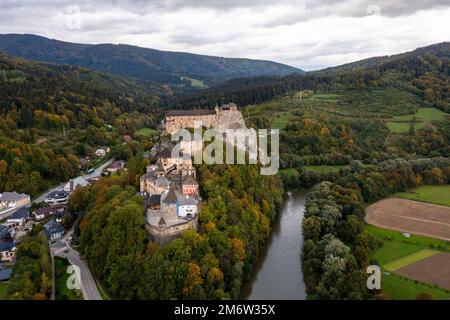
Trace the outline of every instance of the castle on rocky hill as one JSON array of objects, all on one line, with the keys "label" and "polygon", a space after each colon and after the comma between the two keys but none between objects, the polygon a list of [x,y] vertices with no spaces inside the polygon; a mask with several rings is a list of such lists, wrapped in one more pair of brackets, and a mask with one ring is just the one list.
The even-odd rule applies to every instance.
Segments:
[{"label": "castle on rocky hill", "polygon": [[140,178],[140,193],[145,196],[146,219],[146,228],[155,242],[163,244],[172,240],[184,231],[191,229],[197,229],[198,214],[200,205],[199,190],[199,185],[196,179],[196,172],[191,159],[187,160],[180,158],[173,158],[170,154],[170,150],[164,149],[160,153],[156,164],[147,167],[147,172]]},{"label": "castle on rocky hill", "polygon": [[216,106],[215,110],[175,110],[167,112],[165,122],[165,130],[167,134],[171,134],[181,129],[195,128],[195,121],[200,121],[203,127],[210,128],[215,128],[220,130],[233,129],[240,129],[245,128],[245,122],[241,113],[237,108],[237,104],[231,103],[220,107]]}]

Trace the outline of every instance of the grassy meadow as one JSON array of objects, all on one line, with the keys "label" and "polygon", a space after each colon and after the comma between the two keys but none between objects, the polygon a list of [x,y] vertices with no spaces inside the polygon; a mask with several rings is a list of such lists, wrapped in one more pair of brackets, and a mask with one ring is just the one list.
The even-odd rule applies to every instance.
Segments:
[{"label": "grassy meadow", "polygon": [[434,295],[438,299],[450,299],[450,292],[445,289],[437,287],[433,285],[423,283],[392,273],[395,270],[430,256],[439,252],[450,252],[450,243],[445,241],[426,237],[413,235],[411,238],[405,238],[401,232],[388,230],[369,225],[367,225],[365,230],[378,239],[383,241],[383,245],[376,251],[372,257],[371,263],[380,265],[383,271],[382,286],[383,290],[393,299],[406,300],[414,299],[417,294],[423,292],[428,292]]},{"label": "grassy meadow", "polygon": [[418,188],[412,190],[408,192],[400,192],[393,195],[395,197],[424,202],[429,203],[447,206],[450,206],[450,185],[431,185],[429,186],[422,186]]}]

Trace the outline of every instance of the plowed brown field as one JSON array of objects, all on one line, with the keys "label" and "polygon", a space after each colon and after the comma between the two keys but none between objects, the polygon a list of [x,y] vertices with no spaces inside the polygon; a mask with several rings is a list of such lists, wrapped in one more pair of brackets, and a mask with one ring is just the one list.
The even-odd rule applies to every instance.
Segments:
[{"label": "plowed brown field", "polygon": [[369,206],[366,210],[366,222],[375,226],[388,229],[431,237],[450,241],[450,207],[443,206],[419,202],[410,200],[394,198],[389,198],[377,202]]}]

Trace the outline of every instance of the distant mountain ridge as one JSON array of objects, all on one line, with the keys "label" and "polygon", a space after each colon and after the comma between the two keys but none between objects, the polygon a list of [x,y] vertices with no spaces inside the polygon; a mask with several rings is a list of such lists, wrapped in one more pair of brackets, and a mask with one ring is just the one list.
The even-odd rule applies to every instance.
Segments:
[{"label": "distant mountain ridge", "polygon": [[428,53],[432,53],[438,58],[450,58],[450,42],[444,42],[422,47],[407,52],[391,55],[373,57],[365,59],[344,64],[339,66],[327,68],[321,70],[313,71],[317,73],[326,72],[351,71],[358,69],[366,69],[375,67],[382,64],[391,63],[403,59],[420,57]]},{"label": "distant mountain ridge", "polygon": [[0,36],[0,51],[12,55],[31,60],[61,64],[75,65],[99,71],[113,73],[118,75],[152,81],[161,85],[168,85],[173,89],[194,89],[216,85],[233,78],[264,76],[280,76],[304,71],[293,67],[269,61],[233,58],[227,58],[199,55],[188,53],[162,51],[127,45],[101,44],[96,45],[72,43],[49,39],[44,37],[33,35],[5,34]]},{"label": "distant mountain ridge", "polygon": [[267,76],[239,79],[234,79],[215,87],[174,97],[169,97],[165,104],[177,108],[186,108],[193,105],[214,107],[217,103],[226,103],[232,101],[240,105],[259,104],[270,100],[275,97],[303,90],[320,90],[324,91],[368,88],[393,87],[403,88],[423,98],[429,105],[450,113],[450,97],[448,86],[450,75],[450,42],[445,42],[419,48],[409,52],[388,56],[371,58],[331,68],[299,74],[300,73],[279,77]]}]

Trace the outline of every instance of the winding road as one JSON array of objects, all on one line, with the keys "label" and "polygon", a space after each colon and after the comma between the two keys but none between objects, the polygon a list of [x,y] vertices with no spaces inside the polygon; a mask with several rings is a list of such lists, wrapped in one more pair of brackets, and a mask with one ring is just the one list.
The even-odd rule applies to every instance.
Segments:
[{"label": "winding road", "polygon": [[[97,178],[101,176],[103,169],[104,169],[110,165],[116,160],[112,159],[109,160],[98,167],[96,168],[94,172],[88,175],[80,176],[87,180]],[[44,193],[39,196],[32,201],[34,203],[39,203],[45,201],[46,197],[52,192],[62,190],[67,183],[67,182],[62,184],[52,188],[52,189],[48,190]]]},{"label": "winding road", "polygon": [[[70,247],[68,239],[72,236],[73,230],[71,230],[64,235],[60,240],[50,246],[53,268],[53,274],[55,276],[54,263],[54,256],[65,258],[73,265],[79,267],[80,271],[80,279],[79,280],[84,299],[85,300],[103,300],[97,288],[96,283],[87,264],[82,259],[78,252]],[[83,178],[88,179],[96,178],[101,176],[103,170],[108,166],[114,162],[113,158],[96,168],[94,172],[88,175],[84,175]],[[33,203],[39,203],[44,201],[51,192],[62,190],[66,183],[64,183],[53,188],[47,191],[43,194],[33,200]],[[55,297],[55,289],[54,276],[53,277],[53,284],[52,301]]]},{"label": "winding road", "polygon": [[80,280],[79,278],[81,289],[83,294],[84,300],[103,300],[97,288],[96,283],[92,274],[88,266],[82,259],[79,253],[75,250],[70,247],[68,240],[72,236],[73,231],[69,231],[66,235],[57,242],[50,247],[51,249],[52,257],[55,256],[65,258],[73,265],[79,267],[80,271]]}]

